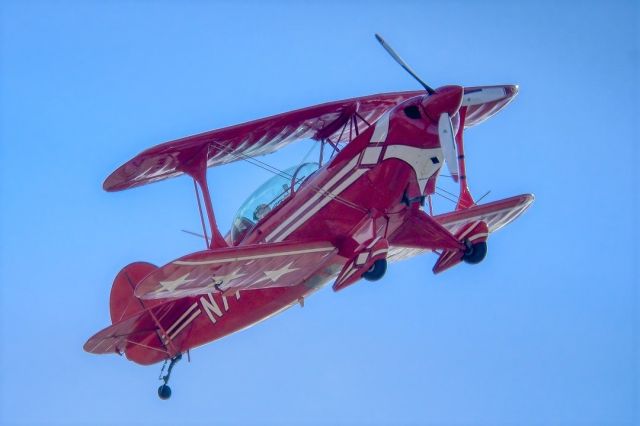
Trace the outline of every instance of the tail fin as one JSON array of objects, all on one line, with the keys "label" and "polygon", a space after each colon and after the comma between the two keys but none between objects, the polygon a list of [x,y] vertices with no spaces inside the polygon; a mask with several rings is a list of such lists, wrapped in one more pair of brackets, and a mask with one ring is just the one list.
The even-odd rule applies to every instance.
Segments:
[{"label": "tail fin", "polygon": [[177,349],[165,339],[166,333],[155,319],[160,311],[170,318],[176,318],[180,313],[185,311],[188,300],[169,301],[162,299],[144,301],[134,296],[134,290],[137,284],[158,268],[150,263],[142,262],[136,262],[126,266],[119,272],[114,280],[110,297],[110,312],[112,325],[95,334],[85,343],[84,348],[87,352],[98,354],[118,353],[139,364],[149,365],[171,357],[178,353]]},{"label": "tail fin", "polygon": [[142,311],[147,307],[150,307],[149,302],[144,302],[134,295],[135,286],[150,273],[158,269],[155,265],[145,262],[134,262],[124,267],[116,276],[113,283],[110,296],[110,313],[112,324],[114,324],[130,317]]}]

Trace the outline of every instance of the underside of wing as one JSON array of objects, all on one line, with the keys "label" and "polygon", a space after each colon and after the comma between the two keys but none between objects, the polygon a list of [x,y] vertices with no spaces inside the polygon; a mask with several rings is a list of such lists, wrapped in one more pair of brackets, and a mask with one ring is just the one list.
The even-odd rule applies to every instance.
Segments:
[{"label": "underside of wing", "polygon": [[[481,222],[487,225],[488,234],[494,232],[509,224],[521,215],[531,204],[534,200],[534,196],[530,194],[525,194],[493,202],[474,206],[469,208],[435,216],[429,217],[430,221],[436,222],[450,233],[454,235],[458,233],[465,227]],[[396,261],[406,259],[434,249],[435,237],[423,217],[418,221],[413,218],[405,223],[389,240],[390,248],[388,257],[390,261]],[[427,216],[424,212],[420,212],[423,216]]]},{"label": "underside of wing", "polygon": [[106,191],[118,191],[183,174],[187,164],[198,155],[206,154],[208,167],[230,163],[246,157],[253,157],[271,153],[297,140],[330,138],[335,143],[349,140],[349,129],[341,133],[344,125],[349,123],[356,114],[360,119],[352,121],[362,131],[371,123],[375,122],[388,108],[424,92],[418,91],[379,94],[332,102],[280,114],[233,126],[207,132],[161,144],[144,151],[120,167],[107,178],[103,185]]},{"label": "underside of wing", "polygon": [[400,228],[389,237],[389,243],[394,246],[417,249],[433,250],[446,249],[457,249],[461,245],[448,230],[423,211],[418,210],[408,217]]},{"label": "underside of wing", "polygon": [[465,129],[474,126],[488,119],[501,110],[515,98],[519,90],[517,85],[499,85],[495,86],[465,87],[464,92],[462,107],[467,108],[465,122]]},{"label": "underside of wing", "polygon": [[[181,175],[187,171],[196,159],[205,158],[208,167],[220,165],[246,158],[269,154],[293,142],[304,139],[319,140],[329,138],[333,143],[349,141],[351,136],[363,131],[390,108],[410,98],[426,94],[422,91],[409,91],[378,94],[322,104],[195,135],[158,145],[144,151],[118,168],[104,181],[103,188],[108,191],[119,191]],[[465,126],[470,127],[490,117],[506,105],[517,93],[517,86],[506,86],[465,87],[465,102],[467,113]]]},{"label": "underside of wing", "polygon": [[[136,287],[135,295],[143,299],[173,298],[220,292],[224,294],[230,294],[236,291],[277,287],[287,287],[301,284],[311,278],[313,274],[328,263],[335,259],[336,248],[329,243],[323,242],[306,243],[287,242],[283,243],[263,244],[203,251],[189,255],[174,261],[157,270],[148,276]],[[315,283],[307,282],[311,287]]]},{"label": "underside of wing", "polygon": [[487,224],[489,233],[495,232],[513,221],[523,213],[534,201],[534,197],[531,193],[517,196],[452,212],[435,216],[432,218],[452,233],[456,233],[462,227],[472,222],[481,221]]}]

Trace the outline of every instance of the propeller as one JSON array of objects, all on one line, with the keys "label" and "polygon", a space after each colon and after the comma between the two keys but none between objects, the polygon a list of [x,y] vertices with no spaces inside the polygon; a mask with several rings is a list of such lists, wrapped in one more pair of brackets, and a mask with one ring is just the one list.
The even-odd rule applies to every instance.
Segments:
[{"label": "propeller", "polygon": [[[440,144],[443,150],[445,161],[450,174],[457,183],[459,170],[458,172],[457,152],[454,132],[450,115],[444,111],[439,117],[438,124],[438,132]],[[423,86],[429,95],[435,95],[437,92],[424,82],[408,65],[391,47],[377,32],[375,36],[377,40],[396,62],[412,76],[417,82]],[[471,105],[475,103],[481,103],[487,94],[480,92],[476,95],[474,91],[468,98],[465,94],[464,99]],[[492,92],[489,96],[496,96]]]},{"label": "propeller", "polygon": [[378,41],[382,46],[399,65],[404,69],[416,80],[425,88],[429,95],[435,94],[435,90],[433,89],[424,82],[408,65],[386,42],[380,35],[376,33],[375,36]]}]

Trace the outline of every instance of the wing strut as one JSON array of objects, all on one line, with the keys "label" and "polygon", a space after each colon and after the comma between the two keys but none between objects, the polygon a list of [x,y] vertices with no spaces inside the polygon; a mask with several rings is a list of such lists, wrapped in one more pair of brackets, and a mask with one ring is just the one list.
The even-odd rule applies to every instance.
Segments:
[{"label": "wing strut", "polygon": [[[183,171],[193,178],[195,182],[199,185],[202,192],[203,199],[209,222],[211,233],[211,240],[208,246],[211,249],[228,247],[227,243],[218,229],[212,204],[206,176],[207,170],[208,146],[195,156],[193,160],[187,163],[182,166]],[[198,195],[198,203],[201,202]],[[205,240],[207,235],[205,230]],[[197,193],[197,185],[196,190]]]},{"label": "wing strut", "polygon": [[199,190],[198,187],[196,180],[194,178],[194,187],[197,201],[201,224],[203,231],[203,236],[205,240],[206,247],[209,248],[210,245],[206,227],[205,224],[202,208]]},{"label": "wing strut", "polygon": [[464,151],[464,144],[463,137],[465,121],[468,107],[462,107],[459,111],[459,115],[460,119],[458,131],[455,138],[455,142],[458,155],[457,162],[458,160],[459,178],[460,192],[456,208],[456,211],[465,209],[473,206],[475,202],[469,190],[467,182],[466,169]]}]

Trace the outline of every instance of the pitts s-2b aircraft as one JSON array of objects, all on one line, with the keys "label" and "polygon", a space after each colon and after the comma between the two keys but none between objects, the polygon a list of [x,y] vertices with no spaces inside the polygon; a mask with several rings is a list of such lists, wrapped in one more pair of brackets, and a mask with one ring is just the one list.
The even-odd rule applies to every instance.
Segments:
[{"label": "pitts s-2b aircraft", "polygon": [[[433,270],[436,274],[463,262],[477,264],[486,256],[488,235],[513,221],[533,202],[533,196],[528,194],[477,205],[468,188],[465,169],[463,130],[490,118],[517,95],[517,85],[472,87],[444,86],[434,90],[421,80],[379,36],[375,36],[392,57],[424,87],[425,91],[386,93],[327,103],[192,136],[152,147],[119,167],[103,182],[106,191],[118,191],[185,174],[193,179],[207,250],[191,253],[160,267],[137,261],[121,269],[114,281],[110,297],[111,325],[88,339],[83,349],[94,354],[117,353],[143,366],[165,360],[158,395],[164,400],[172,395],[168,383],[174,365],[188,350],[246,328],[297,304],[304,305],[304,299],[334,278],[333,291],[339,291],[361,280],[378,280],[384,276],[388,263],[431,251],[439,254]],[[241,160],[263,163],[253,157],[268,154],[300,139],[312,139],[321,145],[319,161],[283,171],[279,170],[242,205],[229,233],[224,237],[217,226],[206,178],[207,168]],[[452,179],[460,184],[455,211],[434,216],[431,201],[442,164],[446,163]],[[332,151],[330,158],[323,158],[326,150]]]}]

